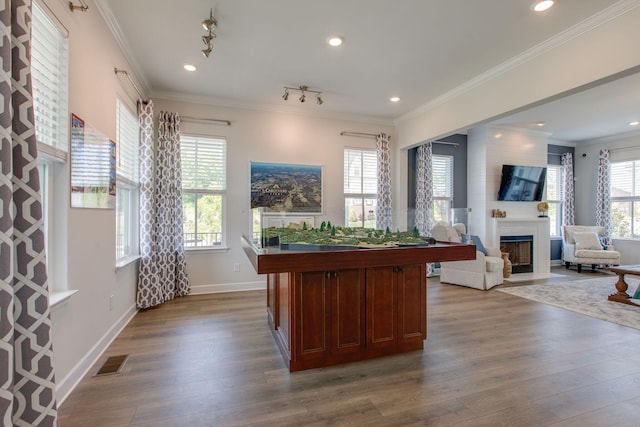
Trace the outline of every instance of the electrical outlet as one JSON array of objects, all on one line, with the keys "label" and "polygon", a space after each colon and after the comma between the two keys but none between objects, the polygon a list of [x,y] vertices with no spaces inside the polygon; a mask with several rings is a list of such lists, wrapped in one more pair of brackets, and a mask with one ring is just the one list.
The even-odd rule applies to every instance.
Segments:
[{"label": "electrical outlet", "polygon": [[109,310],[112,311],[113,311],[113,300],[114,296],[112,295],[111,294],[109,301]]},{"label": "electrical outlet", "polygon": [[239,272],[240,270],[240,264],[238,263],[234,263],[233,266],[233,271],[235,272]]}]

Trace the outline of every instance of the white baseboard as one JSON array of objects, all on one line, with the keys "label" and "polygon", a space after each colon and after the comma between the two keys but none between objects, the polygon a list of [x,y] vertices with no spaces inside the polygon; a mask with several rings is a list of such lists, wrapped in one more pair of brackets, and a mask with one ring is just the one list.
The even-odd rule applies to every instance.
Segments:
[{"label": "white baseboard", "polygon": [[103,336],[63,379],[56,381],[56,391],[57,405],[59,408],[69,395],[113,341],[125,327],[133,318],[138,311],[134,303]]},{"label": "white baseboard", "polygon": [[266,281],[257,281],[255,282],[248,282],[230,283],[218,284],[200,285],[192,286],[191,289],[190,295],[208,294],[213,293],[234,292],[239,291],[262,290],[266,289]]}]

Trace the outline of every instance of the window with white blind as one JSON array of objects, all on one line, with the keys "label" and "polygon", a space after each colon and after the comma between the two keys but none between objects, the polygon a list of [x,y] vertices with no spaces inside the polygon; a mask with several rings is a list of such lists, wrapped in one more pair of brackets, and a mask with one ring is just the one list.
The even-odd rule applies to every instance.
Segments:
[{"label": "window with white blind", "polygon": [[434,155],[432,157],[433,194],[434,206],[434,222],[443,221],[449,222],[451,209],[453,201],[453,157],[444,155]]},{"label": "window with white blind", "polygon": [[200,248],[223,247],[226,240],[224,219],[226,187],[226,140],[219,138],[215,138],[185,135],[181,135],[182,188],[183,192],[184,242],[186,248]]},{"label": "window with white blind", "polygon": [[345,226],[350,227],[359,227],[376,228],[376,222],[377,190],[377,154],[375,150],[345,148],[344,151],[344,189],[345,211]]},{"label": "window with white blind", "polygon": [[138,163],[139,139],[139,122],[136,114],[131,111],[121,100],[117,98],[116,103],[116,177],[117,181],[116,198],[116,259],[117,263],[125,262],[138,254],[138,204],[139,186]]},{"label": "window with white blind", "polygon": [[68,96],[68,35],[65,29],[53,16],[49,16],[39,1],[34,1],[32,11],[31,70],[35,126],[38,154],[38,165],[40,181],[46,250],[47,254],[46,258],[49,287],[51,295],[50,301],[52,305],[59,301],[59,296],[67,291],[67,275],[66,268],[57,268],[67,264],[67,241],[65,235],[67,220],[69,185],[68,170],[66,166],[69,133]]},{"label": "window with white blind", "polygon": [[634,161],[614,162],[611,163],[611,184],[610,191],[611,201],[612,237],[621,238],[640,238],[640,160],[632,160]]},{"label": "window with white blind", "polygon": [[62,26],[53,21],[38,3],[34,1],[32,17],[32,79],[36,132],[36,136],[42,151],[61,160],[66,160],[68,141],[69,120],[68,115],[68,37]]},{"label": "window with white blind", "polygon": [[546,183],[548,210],[548,215],[550,223],[550,236],[561,236],[562,216],[564,193],[563,184],[564,168],[560,165],[547,165],[547,178]]}]

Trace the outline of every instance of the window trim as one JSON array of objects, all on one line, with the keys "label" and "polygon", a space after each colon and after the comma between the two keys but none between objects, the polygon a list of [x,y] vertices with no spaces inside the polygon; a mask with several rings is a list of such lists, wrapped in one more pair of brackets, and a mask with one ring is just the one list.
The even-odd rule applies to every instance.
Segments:
[{"label": "window trim", "polygon": [[632,163],[634,175],[631,180],[632,186],[632,193],[638,193],[638,196],[632,196],[614,197],[612,193],[613,183],[613,176],[610,177],[610,186],[609,190],[610,196],[610,208],[613,208],[613,203],[626,202],[631,204],[631,216],[630,227],[631,237],[627,237],[612,235],[611,237],[614,239],[632,241],[640,241],[640,229],[636,230],[634,226],[635,219],[634,208],[635,203],[640,203],[640,187],[640,183],[637,187],[634,177],[640,174],[640,159],[632,158],[633,159],[628,159],[616,161],[611,161],[611,167],[612,169],[614,164]]},{"label": "window trim", "polygon": [[[140,144],[139,138],[140,128],[139,120],[137,115],[121,97],[116,96],[116,131],[117,139],[116,144],[118,156],[123,148],[125,148],[121,140],[125,133],[125,127],[132,123],[126,122],[131,118],[135,120],[137,126],[133,133],[138,136],[137,140],[129,145],[134,145],[133,150],[135,154],[132,162],[134,169],[133,171],[122,171],[119,160],[116,170],[116,226],[115,265],[116,269],[122,268],[139,258],[139,195],[140,189],[138,163],[138,152]],[[128,190],[129,196],[125,208],[125,230],[118,230],[118,216],[119,210],[118,203],[124,189]],[[123,231],[123,238],[127,240],[123,247],[129,250],[123,250],[122,254],[118,254],[118,231]],[[132,172],[134,180],[124,175]],[[123,112],[129,116],[126,120],[122,120]],[[127,235],[124,231],[129,231]]]},{"label": "window trim", "polygon": [[[346,171],[343,170],[343,203],[344,214],[343,215],[345,227],[349,222],[348,218],[347,201],[349,199],[358,199],[361,203],[363,209],[362,214],[362,221],[359,227],[364,227],[367,220],[364,209],[365,209],[367,199],[375,199],[377,202],[378,195],[377,191],[374,193],[366,193],[346,192],[344,188],[345,184],[344,179]],[[361,164],[364,165],[363,156],[365,153],[372,154],[376,157],[376,178],[377,176],[377,150],[374,148],[348,147],[343,147],[343,169],[344,167],[345,156],[347,151],[358,152],[360,156]],[[364,179],[365,181],[364,166],[361,169],[360,189],[364,190],[365,186]]]},{"label": "window trim", "polygon": [[[181,139],[184,137],[189,138],[216,141],[221,141],[224,148],[224,156],[223,160],[224,172],[224,189],[218,189],[214,190],[208,189],[203,189],[185,188],[183,183],[182,188],[183,205],[184,207],[184,195],[193,195],[195,199],[200,195],[212,195],[221,197],[220,228],[221,239],[219,245],[197,246],[187,246],[186,243],[184,228],[184,218],[183,221],[183,247],[186,252],[198,252],[202,253],[211,252],[229,252],[228,242],[227,221],[227,201],[228,181],[227,177],[228,173],[228,142],[226,137],[218,136],[206,135],[195,133],[181,133]],[[196,206],[196,219],[197,217],[197,203]],[[181,148],[181,158],[182,156],[182,146]]]},{"label": "window trim", "polygon": [[[437,158],[443,158],[450,159],[450,167],[449,171],[450,175],[448,180],[449,184],[450,196],[435,196],[435,180],[432,181],[432,190],[434,194],[433,198],[434,204],[434,210],[433,208],[434,216],[434,223],[441,220],[443,221],[450,222],[451,218],[451,210],[453,207],[454,201],[455,187],[454,183],[455,175],[454,171],[455,159],[454,155],[446,154],[432,154],[432,172],[433,170],[433,160]],[[437,201],[449,201],[449,207],[446,211],[446,217],[441,219],[435,219],[435,205]]]},{"label": "window trim", "polygon": [[[556,212],[559,214],[556,220],[557,226],[555,231],[550,229],[550,238],[562,238],[562,226],[564,222],[563,215],[564,196],[563,198],[564,189],[562,186],[564,179],[564,168],[562,165],[552,164],[547,164],[547,178],[545,186],[545,190],[546,202],[550,205],[556,205]],[[550,179],[549,181],[550,169],[554,169],[558,171],[557,182],[556,182],[558,189],[558,195],[560,199],[550,199],[548,190]]]}]

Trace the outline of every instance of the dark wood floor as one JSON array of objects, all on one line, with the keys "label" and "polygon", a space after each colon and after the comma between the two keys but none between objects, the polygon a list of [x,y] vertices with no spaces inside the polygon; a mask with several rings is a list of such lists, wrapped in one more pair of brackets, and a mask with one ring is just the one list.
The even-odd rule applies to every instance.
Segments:
[{"label": "dark wood floor", "polygon": [[[347,365],[290,373],[286,370],[266,323],[265,292],[260,291],[183,297],[137,315],[59,409],[59,426],[172,426],[313,425],[566,426],[636,426],[640,424],[640,331],[491,290],[487,292],[440,283],[430,278],[428,286],[428,335],[424,350]],[[131,355],[120,375],[91,377],[107,356]],[[555,272],[577,276],[576,272],[560,269]],[[581,276],[593,277],[603,273],[583,272]]]}]

